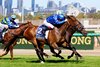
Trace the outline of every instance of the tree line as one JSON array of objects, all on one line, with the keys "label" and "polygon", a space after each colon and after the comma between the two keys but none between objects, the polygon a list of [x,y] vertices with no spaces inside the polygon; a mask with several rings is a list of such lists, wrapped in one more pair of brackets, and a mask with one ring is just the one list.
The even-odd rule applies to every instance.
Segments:
[{"label": "tree line", "polygon": [[[24,20],[37,20],[44,19],[52,14],[46,13],[47,14],[36,13],[36,15],[34,15],[34,16],[30,14],[24,15]],[[88,14],[81,13],[76,17],[79,18],[87,18],[100,19],[100,11],[99,11],[95,13],[86,13]],[[21,21],[22,20],[22,16],[21,16],[17,14],[16,13],[17,18]],[[6,16],[0,15],[0,22],[4,17],[8,17]]]}]

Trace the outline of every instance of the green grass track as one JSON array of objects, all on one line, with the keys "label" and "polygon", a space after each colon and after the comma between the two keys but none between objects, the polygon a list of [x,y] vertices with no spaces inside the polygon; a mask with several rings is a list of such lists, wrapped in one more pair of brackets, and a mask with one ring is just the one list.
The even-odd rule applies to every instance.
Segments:
[{"label": "green grass track", "polygon": [[0,59],[0,67],[100,67],[100,56],[84,56],[84,58],[83,59],[78,61],[79,62],[75,61],[75,57],[72,58],[68,60],[65,55],[64,58],[66,59],[62,60],[61,59],[51,56],[49,58],[45,58],[46,62],[43,64],[39,63],[38,58],[37,56],[29,55],[19,55],[21,56],[18,55],[14,56],[14,60],[10,60],[9,58],[11,57],[9,55],[5,56],[1,58]]}]

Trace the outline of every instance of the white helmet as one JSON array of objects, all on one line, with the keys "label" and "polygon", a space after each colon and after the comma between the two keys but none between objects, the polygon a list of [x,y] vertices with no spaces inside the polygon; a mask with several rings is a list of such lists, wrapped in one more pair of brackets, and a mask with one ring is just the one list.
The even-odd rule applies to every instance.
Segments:
[{"label": "white helmet", "polygon": [[11,18],[16,19],[16,15],[11,15]]},{"label": "white helmet", "polygon": [[56,14],[63,14],[63,11],[62,10],[58,10],[57,9]]}]

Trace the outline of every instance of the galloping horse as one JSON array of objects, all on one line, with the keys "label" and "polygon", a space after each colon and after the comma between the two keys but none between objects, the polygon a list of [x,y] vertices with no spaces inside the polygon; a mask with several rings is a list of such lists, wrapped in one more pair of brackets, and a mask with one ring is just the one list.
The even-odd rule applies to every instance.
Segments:
[{"label": "galloping horse", "polygon": [[[22,34],[27,27],[31,25],[31,22],[29,22],[27,23],[20,24],[19,28],[13,29],[9,29],[7,32],[7,34],[6,32],[3,38],[2,43],[3,45],[2,46],[6,52],[5,53],[0,56],[3,56],[5,55],[10,51],[8,50],[12,48],[10,47],[9,46],[15,43],[17,42],[15,42],[17,38],[21,35],[24,35]],[[12,55],[11,54],[11,56],[12,56]]]},{"label": "galloping horse", "polygon": [[[41,40],[37,42],[36,37],[36,33],[38,26],[35,26],[29,27],[25,30],[24,35],[24,36],[26,39],[34,44],[34,47],[37,46],[38,43],[39,50],[40,48],[42,52],[43,51],[44,45],[44,44],[48,44],[52,53],[54,53],[54,54],[62,59],[64,58],[58,54],[62,53],[61,52],[60,48],[57,46],[61,46],[68,49],[72,50],[73,52],[71,56],[68,57],[70,58],[74,53],[77,57],[77,55],[81,57],[81,55],[75,50],[76,49],[72,47],[70,43],[72,35],[74,35],[72,34],[76,32],[74,31],[79,31],[80,32],[84,35],[85,35],[86,37],[87,33],[82,24],[73,16],[66,16],[66,20],[67,19],[69,20],[63,24],[59,26],[56,26],[58,27],[53,29],[55,30],[50,30],[49,32],[48,39],[45,41],[41,41]],[[45,61],[43,57],[43,54],[39,53],[36,49],[36,52],[40,60],[41,61]],[[60,52],[57,53],[53,50],[56,49]],[[65,42],[68,44],[64,45],[60,45],[63,44]]]},{"label": "galloping horse", "polygon": [[[17,38],[20,38],[21,35],[21,38],[26,38],[28,41],[29,41],[34,44],[33,44],[37,52],[38,51],[39,52],[39,49],[37,43],[36,43],[36,45],[35,45],[35,42],[33,43],[33,39],[31,39],[31,40],[27,39],[30,38],[31,36],[28,36],[27,38],[26,37],[27,35],[24,35],[24,32],[28,27],[31,28],[35,26],[31,22],[25,23],[24,24],[20,24],[20,27],[15,29],[9,29],[8,32],[4,35],[4,37],[3,37],[3,42],[2,42],[3,45],[2,46],[3,46],[4,50],[7,50],[5,51],[6,52],[0,55],[1,58],[3,56],[9,53],[8,53],[10,49],[10,55],[11,55],[11,59],[13,59],[13,48],[16,44],[17,41],[16,40]],[[32,32],[32,31],[25,32],[25,34],[30,34],[30,32]],[[45,56],[48,56],[47,54],[43,53]],[[35,32],[33,31],[33,32]],[[31,33],[32,34],[32,33]],[[34,35],[34,34],[33,34]]]},{"label": "galloping horse", "polygon": [[[63,37],[65,38],[61,40],[63,41],[60,41],[56,44],[60,47],[62,47],[73,51],[71,55],[67,57],[69,58],[67,59],[69,59],[75,54],[77,61],[79,56],[81,59],[82,56],[77,52],[75,47],[72,46],[70,42],[71,42],[71,38],[76,31],[80,32],[81,33],[85,36],[87,36],[87,31],[85,30],[83,25],[73,16],[67,16],[68,22],[67,20],[68,24],[68,29],[67,27],[66,32]],[[58,57],[60,57],[54,50],[51,46],[51,48],[52,52]],[[62,44],[65,43],[67,44]],[[60,53],[59,52],[59,54],[60,54]]]}]

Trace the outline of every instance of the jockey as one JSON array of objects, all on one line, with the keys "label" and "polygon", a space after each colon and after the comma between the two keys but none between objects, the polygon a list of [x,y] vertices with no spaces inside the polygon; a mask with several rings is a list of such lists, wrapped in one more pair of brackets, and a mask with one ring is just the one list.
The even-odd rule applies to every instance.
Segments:
[{"label": "jockey", "polygon": [[45,39],[45,33],[47,30],[54,29],[55,26],[60,25],[67,21],[65,18],[66,17],[62,14],[54,14],[50,16],[45,19],[43,24],[39,26],[37,30],[36,39],[46,40]]},{"label": "jockey", "polygon": [[7,30],[7,29],[11,29],[18,28],[20,26],[15,22],[16,16],[17,15],[11,15],[11,16],[3,18],[3,19],[0,24],[0,37],[2,40],[2,36],[3,32]]}]

